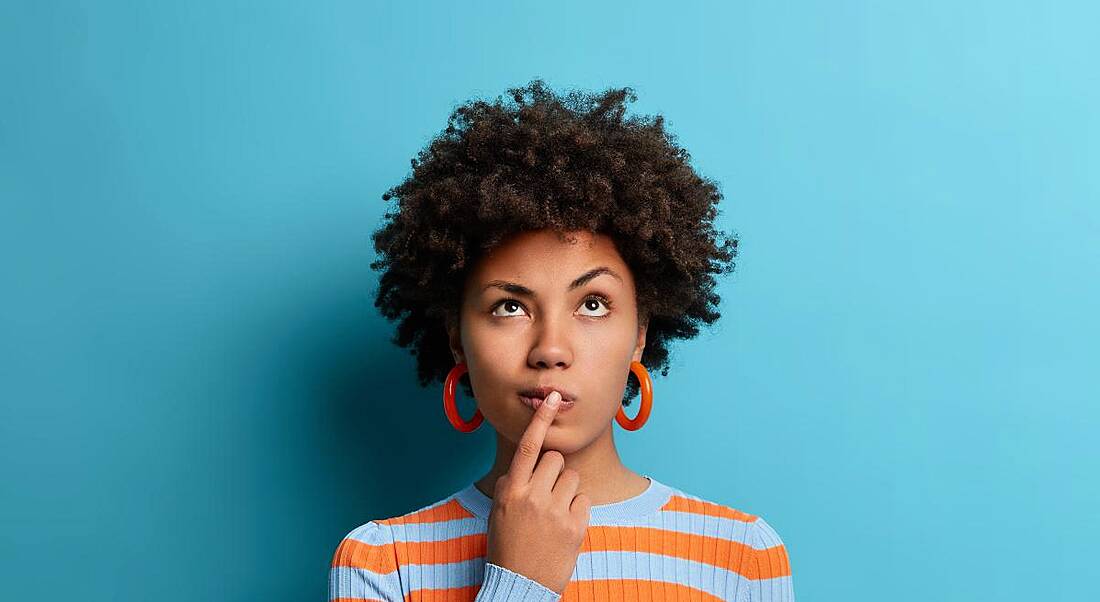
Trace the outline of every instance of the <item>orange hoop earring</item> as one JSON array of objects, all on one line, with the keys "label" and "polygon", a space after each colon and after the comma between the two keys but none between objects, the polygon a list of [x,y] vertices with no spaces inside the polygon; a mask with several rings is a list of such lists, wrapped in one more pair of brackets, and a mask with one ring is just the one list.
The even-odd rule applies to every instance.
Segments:
[{"label": "orange hoop earring", "polygon": [[456,404],[456,390],[459,379],[467,370],[466,363],[458,363],[448,373],[444,386],[443,398],[445,414],[454,428],[464,433],[472,432],[479,427],[483,420],[483,416],[478,408],[471,420],[467,422],[460,416]]},{"label": "orange hoop earring", "polygon": [[633,431],[640,429],[648,419],[651,411],[652,403],[652,382],[647,370],[642,363],[635,361],[630,364],[630,369],[639,380],[641,395],[641,406],[637,415],[634,419],[629,419],[625,413],[624,407],[620,405],[616,418],[619,425],[626,430]]}]

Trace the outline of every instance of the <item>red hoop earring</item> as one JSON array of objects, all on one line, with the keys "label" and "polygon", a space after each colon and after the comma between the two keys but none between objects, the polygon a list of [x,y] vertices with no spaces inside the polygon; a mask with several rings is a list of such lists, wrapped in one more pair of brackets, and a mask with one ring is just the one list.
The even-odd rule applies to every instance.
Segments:
[{"label": "red hoop earring", "polygon": [[629,368],[639,380],[641,395],[641,406],[637,415],[634,419],[629,419],[625,413],[624,408],[621,404],[615,419],[624,430],[635,431],[641,428],[649,418],[652,405],[652,382],[647,370],[641,362],[633,361]]},{"label": "red hoop earring", "polygon": [[445,414],[452,425],[456,430],[465,433],[471,432],[478,428],[484,419],[479,409],[475,413],[471,420],[467,422],[460,415],[457,409],[455,395],[458,382],[461,376],[468,371],[465,363],[458,363],[448,373],[444,386],[443,398]]}]

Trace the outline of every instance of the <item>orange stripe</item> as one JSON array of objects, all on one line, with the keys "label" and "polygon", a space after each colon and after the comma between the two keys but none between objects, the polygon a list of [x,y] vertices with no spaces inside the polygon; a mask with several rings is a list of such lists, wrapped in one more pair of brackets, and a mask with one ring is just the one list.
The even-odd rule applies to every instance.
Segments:
[{"label": "orange stripe", "polygon": [[676,495],[672,495],[669,500],[661,509],[665,511],[674,511],[739,520],[745,522],[755,522],[759,517],[730,507],[710,502],[688,498]]},{"label": "orange stripe", "polygon": [[[561,598],[561,602],[578,602],[596,600],[611,602],[645,602],[689,600],[693,602],[723,602],[722,598],[712,595],[702,590],[681,584],[647,579],[596,579],[569,582]],[[463,587],[434,589],[428,588],[415,590],[403,598],[409,602],[469,602],[475,599],[481,585]],[[360,599],[343,599],[348,602]]]},{"label": "orange stripe", "polygon": [[789,559],[785,545],[778,545],[768,548],[754,551],[756,569],[753,572],[752,579],[767,579],[792,575],[791,571]]},{"label": "orange stripe", "polygon": [[427,588],[414,590],[403,598],[408,602],[470,602],[475,600],[477,593],[480,591],[481,585],[475,585],[463,587],[431,589]]},{"label": "orange stripe", "polygon": [[486,556],[487,535],[482,533],[439,541],[411,542],[398,541],[394,544],[372,545],[350,538],[345,538],[337,549],[332,565],[360,568],[381,574],[392,572],[398,565],[405,566],[410,564],[427,565],[443,564],[464,561]]},{"label": "orange stripe", "polygon": [[634,551],[680,558],[708,564],[747,576],[753,569],[749,568],[750,560],[755,560],[754,551],[749,545],[726,539],[648,527],[597,527],[588,527],[580,552],[616,551]]},{"label": "orange stripe", "polygon": [[[647,527],[592,526],[588,528],[580,552],[626,552],[633,551],[680,558],[708,564],[735,572],[751,579],[765,579],[791,574],[786,548],[782,545],[756,551],[749,545],[726,539]],[[487,536],[484,532],[470,535],[438,541],[412,542],[396,542],[396,550],[392,544],[374,546],[349,538],[340,543],[332,566],[347,566],[366,569],[376,573],[385,574],[409,564],[430,565],[467,561],[486,555]]]},{"label": "orange stripe", "polygon": [[723,602],[723,599],[696,588],[681,584],[654,580],[621,578],[623,579],[603,579],[570,581],[562,597],[562,602],[595,600],[619,602],[641,602],[690,600],[692,602]]},{"label": "orange stripe", "polygon": [[398,564],[403,566],[409,564],[432,565],[464,561],[486,556],[487,546],[487,536],[484,532],[437,541],[413,542],[396,542]]},{"label": "orange stripe", "polygon": [[[736,569],[749,559],[754,550],[748,545],[725,539],[647,527],[589,526],[579,552],[623,552],[634,551],[675,557],[707,563],[718,567]],[[391,544],[373,546],[350,538],[342,542],[337,554],[342,566],[365,568],[377,573],[391,572],[395,567],[393,560],[396,556],[396,563],[402,566],[410,564],[429,565],[450,563],[470,560],[487,554],[487,536],[484,532],[444,540],[416,542],[396,542],[396,555]]]},{"label": "orange stripe", "polygon": [[[677,495],[671,495],[669,501],[660,509],[666,511],[674,511],[732,519],[747,522],[753,522],[757,520],[758,516],[719,504],[702,500],[698,500]],[[448,502],[435,507],[422,510],[398,517],[374,520],[374,522],[388,525],[438,522],[476,517],[463,506],[455,498]]]},{"label": "orange stripe", "polygon": [[378,574],[388,574],[397,569],[397,565],[392,544],[372,545],[350,538],[345,538],[340,543],[334,555],[332,567],[344,566],[365,569]]},{"label": "orange stripe", "polygon": [[453,500],[435,507],[422,510],[397,517],[377,520],[373,522],[388,525],[422,523],[441,522],[451,520],[470,518],[475,518],[474,514],[465,509],[457,500]]}]

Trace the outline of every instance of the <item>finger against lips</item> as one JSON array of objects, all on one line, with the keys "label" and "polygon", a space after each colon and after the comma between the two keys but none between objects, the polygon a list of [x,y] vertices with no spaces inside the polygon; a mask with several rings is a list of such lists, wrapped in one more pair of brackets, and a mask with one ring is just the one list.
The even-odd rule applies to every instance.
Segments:
[{"label": "finger against lips", "polygon": [[513,475],[522,475],[528,479],[531,475],[536,464],[544,442],[546,433],[552,423],[559,404],[551,402],[552,398],[560,401],[561,396],[559,392],[553,391],[547,397],[545,402],[540,405],[533,415],[531,421],[521,437],[508,472]]}]

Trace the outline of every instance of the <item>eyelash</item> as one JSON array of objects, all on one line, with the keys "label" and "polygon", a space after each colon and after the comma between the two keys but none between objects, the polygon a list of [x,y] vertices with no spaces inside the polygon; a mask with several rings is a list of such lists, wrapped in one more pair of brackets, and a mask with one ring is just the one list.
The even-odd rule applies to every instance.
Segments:
[{"label": "eyelash", "polygon": [[[594,298],[602,302],[608,310],[608,313],[601,316],[583,316],[583,317],[595,319],[604,319],[610,316],[613,309],[613,304],[606,296],[594,293],[585,297],[584,301]],[[489,310],[491,317],[502,318],[509,318],[517,316],[492,316],[498,307],[510,301],[522,306],[521,302],[513,298],[506,298],[495,303]]]}]

